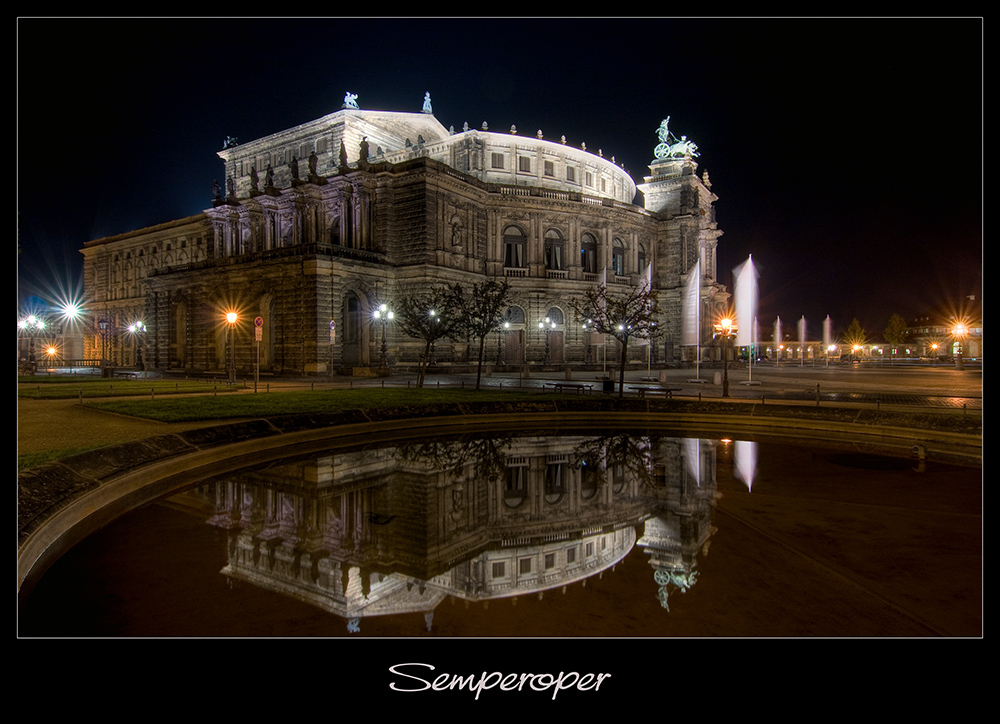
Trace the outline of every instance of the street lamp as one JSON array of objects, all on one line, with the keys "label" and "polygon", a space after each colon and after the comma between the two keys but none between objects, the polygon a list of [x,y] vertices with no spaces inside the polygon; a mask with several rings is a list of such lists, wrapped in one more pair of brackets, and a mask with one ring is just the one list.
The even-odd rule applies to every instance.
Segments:
[{"label": "street lamp", "polygon": [[503,346],[505,334],[509,331],[510,325],[510,321],[505,321],[500,325],[498,325],[497,330],[498,339],[497,342],[497,353],[496,364],[499,366],[503,364],[504,360],[504,350]]},{"label": "street lamp", "polygon": [[225,314],[225,320],[229,327],[229,364],[228,377],[230,385],[235,384],[236,371],[235,358],[235,326],[238,320],[238,313],[234,311],[230,311]]},{"label": "street lamp", "polygon": [[962,322],[957,322],[953,328],[952,333],[955,338],[957,343],[956,350],[955,362],[957,370],[964,370],[963,351],[963,339],[968,336],[968,326]]},{"label": "street lamp", "polygon": [[539,331],[544,330],[545,336],[545,351],[543,364],[548,365],[550,361],[550,332],[555,329],[556,325],[549,317],[546,317],[543,322],[539,322],[538,325]]},{"label": "street lamp", "polygon": [[386,330],[387,323],[392,320],[394,316],[393,312],[386,303],[381,303],[374,312],[374,318],[375,322],[381,324],[381,345],[379,367],[380,374],[388,374],[387,353]]},{"label": "street lamp", "polygon": [[140,321],[136,321],[128,327],[128,331],[132,340],[135,349],[134,354],[134,363],[137,368],[141,370],[144,368],[142,356],[142,335],[147,331],[144,322]]},{"label": "street lamp", "polygon": [[728,353],[729,341],[736,332],[738,328],[734,320],[728,317],[724,317],[714,327],[717,336],[723,337],[723,359],[724,365],[723,388],[722,397],[729,398],[728,361]]},{"label": "street lamp", "polygon": [[44,319],[32,314],[18,321],[18,329],[29,336],[28,362],[33,368],[35,363],[35,348],[34,343],[36,335],[42,333],[46,327],[46,323]]}]

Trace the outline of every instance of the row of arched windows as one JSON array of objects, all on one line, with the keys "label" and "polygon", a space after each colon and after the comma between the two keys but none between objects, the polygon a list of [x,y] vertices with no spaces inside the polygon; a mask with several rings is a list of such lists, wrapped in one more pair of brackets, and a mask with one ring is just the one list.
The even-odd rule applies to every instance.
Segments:
[{"label": "row of arched windows", "polygon": [[[609,270],[616,275],[622,276],[634,272],[643,275],[649,262],[646,246],[642,243],[637,244],[635,258],[630,256],[627,243],[616,236],[612,241],[610,264]],[[572,262],[568,256],[567,245],[562,233],[555,229],[548,229],[543,236],[543,262],[547,271],[565,271]],[[527,255],[528,237],[521,228],[515,225],[510,225],[503,230],[504,258],[504,266],[510,268],[523,268],[527,266]],[[604,269],[604,259],[597,238],[589,232],[584,232],[580,238],[579,265],[584,273],[596,274]],[[633,263],[635,268],[631,269]]]}]

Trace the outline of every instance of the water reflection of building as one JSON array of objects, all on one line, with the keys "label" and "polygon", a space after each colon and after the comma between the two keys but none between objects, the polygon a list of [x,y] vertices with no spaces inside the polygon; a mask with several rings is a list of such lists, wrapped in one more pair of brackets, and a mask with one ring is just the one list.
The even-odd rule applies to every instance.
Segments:
[{"label": "water reflection of building", "polygon": [[656,487],[657,499],[656,514],[646,519],[642,536],[638,542],[648,556],[654,571],[654,580],[660,588],[659,593],[661,604],[667,609],[667,596],[674,588],[685,592],[695,583],[697,575],[696,566],[698,553],[706,546],[713,531],[712,514],[716,490],[715,481],[716,441],[688,438],[681,441],[680,448],[684,463],[665,468],[664,474],[673,473],[676,477]]},{"label": "water reflection of building", "polygon": [[693,569],[694,555],[708,536],[715,485],[714,444],[704,441],[619,435],[599,438],[545,436],[432,441],[392,448],[352,450],[242,473],[212,484],[203,493],[210,496],[216,513],[209,522],[230,531],[225,575],[301,600],[351,620],[378,615],[421,612],[428,616],[448,596],[476,602],[556,590],[612,568],[636,546],[636,527],[646,521],[641,541],[655,568]]}]

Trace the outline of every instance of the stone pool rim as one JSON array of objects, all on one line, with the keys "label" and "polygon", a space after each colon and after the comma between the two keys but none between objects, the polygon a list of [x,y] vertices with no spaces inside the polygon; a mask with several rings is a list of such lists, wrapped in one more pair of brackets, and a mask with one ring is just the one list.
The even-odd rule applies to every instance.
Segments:
[{"label": "stone pool rim", "polygon": [[332,413],[305,413],[229,422],[107,447],[75,455],[21,472],[18,478],[18,592],[22,601],[47,568],[77,543],[130,510],[232,469],[234,459],[243,467],[324,448],[332,440],[400,439],[421,434],[533,428],[549,425],[625,428],[651,427],[693,434],[706,433],[788,439],[856,440],[894,450],[900,455],[919,450],[920,455],[968,465],[982,465],[982,419],[950,414],[785,405],[771,403],[733,406],[725,403],[640,400],[603,400],[599,401],[477,402],[361,409]]}]

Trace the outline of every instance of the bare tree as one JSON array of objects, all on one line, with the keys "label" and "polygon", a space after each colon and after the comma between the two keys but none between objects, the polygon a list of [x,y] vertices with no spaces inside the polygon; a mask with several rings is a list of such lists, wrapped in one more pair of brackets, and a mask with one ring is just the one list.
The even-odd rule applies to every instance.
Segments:
[{"label": "bare tree", "polygon": [[504,320],[504,312],[509,305],[510,285],[506,279],[500,280],[493,278],[473,285],[468,293],[458,284],[452,285],[451,290],[459,317],[458,324],[467,335],[479,341],[476,385],[475,390],[480,389],[482,367],[484,358],[485,341],[488,336],[500,328]]},{"label": "bare tree", "polygon": [[587,291],[583,299],[574,303],[573,308],[578,321],[594,332],[617,339],[621,346],[619,369],[619,397],[623,397],[624,379],[629,339],[636,338],[650,340],[657,330],[655,320],[658,310],[657,293],[646,284],[628,287],[623,294],[610,293],[606,285],[602,284]]},{"label": "bare tree", "polygon": [[422,388],[433,345],[439,340],[453,336],[456,332],[459,319],[455,296],[450,288],[444,286],[401,294],[397,303],[396,321],[402,332],[410,337],[424,341],[425,345],[424,351],[419,360],[417,386]]}]

